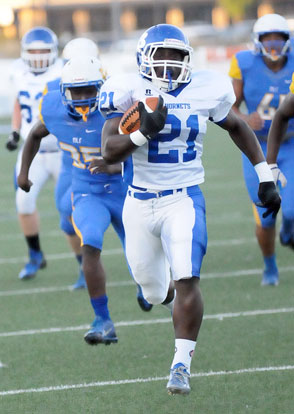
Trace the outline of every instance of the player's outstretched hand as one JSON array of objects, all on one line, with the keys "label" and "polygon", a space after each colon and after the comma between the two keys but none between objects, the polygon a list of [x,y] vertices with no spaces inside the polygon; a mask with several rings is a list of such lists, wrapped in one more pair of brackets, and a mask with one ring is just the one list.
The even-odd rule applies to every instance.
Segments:
[{"label": "player's outstretched hand", "polygon": [[17,179],[17,183],[20,188],[26,192],[29,192],[31,187],[33,184],[28,178],[27,176],[20,174]]},{"label": "player's outstretched hand", "polygon": [[258,196],[261,202],[257,202],[256,205],[260,207],[268,209],[263,213],[263,218],[265,218],[271,214],[274,219],[276,217],[279,210],[280,209],[281,199],[277,190],[274,182],[272,181],[268,181],[270,182],[261,182],[259,185]]},{"label": "player's outstretched hand", "polygon": [[94,175],[102,173],[108,173],[106,164],[101,155],[97,157],[94,157],[90,164],[88,168],[90,170],[91,174],[95,174]]},{"label": "player's outstretched hand", "polygon": [[273,164],[269,164],[269,166],[273,174],[275,184],[277,185],[278,181],[280,183],[282,187],[285,187],[287,183],[287,180],[285,176],[279,168],[277,164],[275,163]]},{"label": "player's outstretched hand", "polygon": [[265,121],[261,117],[258,112],[255,112],[251,113],[247,116],[246,121],[253,130],[261,130],[264,126]]},{"label": "player's outstretched hand", "polygon": [[20,138],[20,134],[16,131],[12,131],[9,135],[7,140],[6,143],[6,147],[9,151],[13,151],[17,149],[19,140]]},{"label": "player's outstretched hand", "polygon": [[167,115],[167,108],[164,103],[162,96],[160,96],[156,107],[152,113],[147,111],[143,102],[139,102],[138,106],[139,110],[140,118],[140,131],[147,139],[151,139],[155,137],[164,127]]}]

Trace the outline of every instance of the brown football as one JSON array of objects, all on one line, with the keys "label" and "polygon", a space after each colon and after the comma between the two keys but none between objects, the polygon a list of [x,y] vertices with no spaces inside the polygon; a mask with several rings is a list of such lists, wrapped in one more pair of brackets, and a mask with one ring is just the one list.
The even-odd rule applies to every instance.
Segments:
[{"label": "brown football", "polygon": [[[124,114],[120,121],[119,128],[120,135],[121,134],[129,134],[139,129],[140,127],[140,121],[139,117],[138,102],[140,101],[136,101]],[[145,99],[145,107],[148,112],[151,112],[155,110],[158,103],[158,97],[150,97]]]}]

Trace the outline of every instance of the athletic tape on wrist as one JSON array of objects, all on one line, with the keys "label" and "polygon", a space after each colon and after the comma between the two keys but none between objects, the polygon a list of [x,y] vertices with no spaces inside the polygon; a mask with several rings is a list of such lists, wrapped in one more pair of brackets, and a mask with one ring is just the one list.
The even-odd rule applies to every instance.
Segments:
[{"label": "athletic tape on wrist", "polygon": [[141,130],[136,130],[138,131],[133,132],[130,134],[130,138],[133,143],[138,146],[142,146],[143,145],[148,141],[146,137],[139,131]]},{"label": "athletic tape on wrist", "polygon": [[255,165],[254,168],[258,176],[260,184],[262,182],[264,182],[274,181],[273,175],[271,170],[268,164],[264,161]]}]

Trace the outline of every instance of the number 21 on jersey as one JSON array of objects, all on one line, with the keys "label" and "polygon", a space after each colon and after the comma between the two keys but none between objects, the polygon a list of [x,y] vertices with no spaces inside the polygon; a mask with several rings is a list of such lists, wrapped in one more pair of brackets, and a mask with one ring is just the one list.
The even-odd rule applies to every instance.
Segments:
[{"label": "number 21 on jersey", "polygon": [[[183,130],[181,120],[172,114],[168,114],[166,120],[166,125],[171,125],[171,131],[168,133],[159,133],[154,140],[149,141],[148,161],[151,163],[175,163],[192,161],[196,158],[197,152],[195,148],[195,143],[199,130],[198,116],[194,114],[190,115],[186,121],[186,124]],[[171,149],[164,153],[160,153],[159,147],[161,142],[170,142],[186,133],[184,138],[187,146],[186,151],[181,155],[178,149]],[[187,127],[189,128],[189,132],[187,131]]]}]

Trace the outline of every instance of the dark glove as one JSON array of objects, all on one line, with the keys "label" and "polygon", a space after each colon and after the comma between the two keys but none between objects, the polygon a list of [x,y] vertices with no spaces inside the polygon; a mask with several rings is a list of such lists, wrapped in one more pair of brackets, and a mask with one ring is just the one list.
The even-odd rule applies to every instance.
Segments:
[{"label": "dark glove", "polygon": [[139,110],[140,118],[140,131],[147,139],[151,139],[155,137],[164,127],[167,115],[167,108],[164,103],[162,96],[159,96],[158,104],[154,111],[149,113],[145,108],[144,102],[139,102],[138,106]]},{"label": "dark glove", "polygon": [[9,136],[6,142],[6,148],[10,151],[16,150],[18,146],[18,143],[20,139],[20,134],[16,131],[12,131],[9,135]]},{"label": "dark glove", "polygon": [[256,205],[260,207],[268,209],[263,213],[263,218],[265,218],[271,214],[274,219],[276,217],[279,210],[280,209],[281,199],[274,183],[274,182],[270,181],[268,182],[261,182],[259,185],[258,196],[261,202],[257,202]]}]

